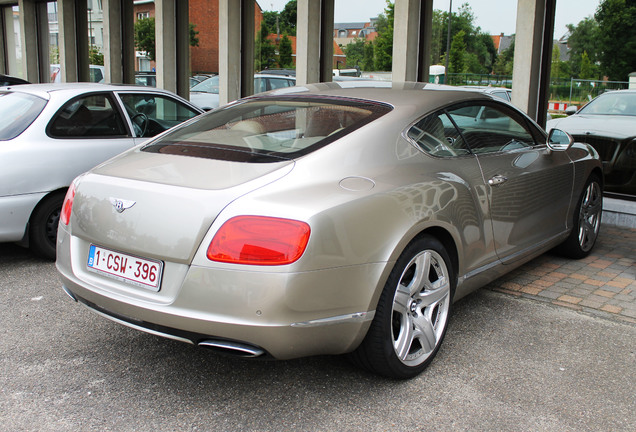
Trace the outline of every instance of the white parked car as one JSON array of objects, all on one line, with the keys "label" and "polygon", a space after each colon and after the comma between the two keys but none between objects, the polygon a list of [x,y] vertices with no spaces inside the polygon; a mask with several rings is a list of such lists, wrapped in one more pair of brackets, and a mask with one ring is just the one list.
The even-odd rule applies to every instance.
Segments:
[{"label": "white parked car", "polygon": [[39,255],[51,259],[55,258],[55,245],[58,221],[64,195],[73,178],[100,163],[184,121],[199,115],[202,111],[185,100],[167,91],[145,87],[121,86],[87,83],[62,84],[29,84],[5,87],[0,90],[0,161],[0,242],[19,242],[30,247]]},{"label": "white parked car", "polygon": [[[197,106],[205,110],[210,110],[219,107],[219,75],[209,78],[190,88],[190,101]],[[276,89],[294,86],[296,82],[295,77],[275,74],[254,74],[254,94]]]}]

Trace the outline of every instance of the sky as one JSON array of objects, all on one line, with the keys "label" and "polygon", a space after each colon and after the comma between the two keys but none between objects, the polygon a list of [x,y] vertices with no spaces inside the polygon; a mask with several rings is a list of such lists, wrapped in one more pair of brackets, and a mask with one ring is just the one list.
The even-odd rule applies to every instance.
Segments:
[{"label": "sky", "polygon": [[[452,0],[453,12],[457,12],[460,6],[465,3],[469,4],[476,18],[476,25],[482,28],[482,32],[494,35],[502,33],[509,35],[515,33],[517,0]],[[585,18],[594,14],[600,0],[557,0],[554,38],[558,39],[567,32],[566,24],[577,24]],[[339,23],[346,22],[368,22],[370,18],[382,14],[386,5],[386,0],[335,0],[335,22]],[[284,7],[288,0],[257,0],[263,11],[281,11]],[[434,0],[433,8],[448,11],[449,5],[449,0]]]}]

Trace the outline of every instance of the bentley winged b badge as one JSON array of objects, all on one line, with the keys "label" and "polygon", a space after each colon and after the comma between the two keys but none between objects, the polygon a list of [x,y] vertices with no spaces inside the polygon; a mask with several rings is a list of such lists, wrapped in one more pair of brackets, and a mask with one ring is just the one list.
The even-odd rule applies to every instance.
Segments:
[{"label": "bentley winged b badge", "polygon": [[109,199],[111,203],[115,209],[118,213],[122,213],[126,209],[130,208],[136,204],[136,201],[119,199],[117,198],[110,197]]}]

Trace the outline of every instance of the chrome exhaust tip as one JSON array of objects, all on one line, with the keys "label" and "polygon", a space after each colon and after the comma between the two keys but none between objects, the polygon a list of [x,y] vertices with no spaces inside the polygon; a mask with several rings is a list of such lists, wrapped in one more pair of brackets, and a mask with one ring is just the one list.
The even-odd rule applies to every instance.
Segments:
[{"label": "chrome exhaust tip", "polygon": [[266,353],[263,349],[246,344],[236,342],[220,340],[205,340],[198,343],[198,346],[210,349],[219,353],[246,358],[256,358]]}]

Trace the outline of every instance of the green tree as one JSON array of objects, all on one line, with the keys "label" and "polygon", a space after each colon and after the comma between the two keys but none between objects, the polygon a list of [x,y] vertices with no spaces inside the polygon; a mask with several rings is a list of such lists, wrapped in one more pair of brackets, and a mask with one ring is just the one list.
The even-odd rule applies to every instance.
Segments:
[{"label": "green tree", "polygon": [[391,1],[387,0],[387,6],[385,9],[385,14],[380,15],[376,23],[376,30],[378,34],[374,42],[374,69],[380,71],[390,71],[392,68],[393,32],[394,28],[394,5]]},{"label": "green tree", "polygon": [[[148,58],[153,61],[156,60],[155,41],[155,18],[145,18],[137,21],[134,26],[134,31],[135,47],[140,51],[145,51]],[[198,46],[199,42],[197,36],[199,32],[195,30],[196,26],[191,22],[189,25],[189,32],[190,46]]]},{"label": "green tree", "polygon": [[347,66],[352,67],[356,65],[361,65],[364,58],[366,41],[364,39],[356,38],[354,41],[342,47],[343,52],[346,56]]},{"label": "green tree", "polygon": [[362,70],[370,71],[374,69],[374,47],[373,43],[366,43],[364,46],[364,54],[362,62],[360,66]]},{"label": "green tree", "polygon": [[627,81],[629,73],[636,71],[636,39],[635,35],[636,23],[636,0],[602,0],[596,11],[595,18],[599,27],[599,44],[603,48],[599,56],[601,72],[612,80]]},{"label": "green tree", "polygon": [[[465,62],[466,71],[473,73],[491,73],[497,56],[495,47],[491,36],[482,32],[480,27],[475,25],[475,17],[469,5],[465,3],[459,9],[457,13],[453,12],[450,16],[451,24],[451,43],[459,32],[464,32],[464,41],[467,53]],[[431,50],[431,64],[438,64],[443,63],[446,55],[449,13],[435,10],[433,14]]]},{"label": "green tree", "polygon": [[512,75],[514,62],[514,52],[515,46],[514,41],[508,48],[498,55],[493,68],[493,73],[500,75]]},{"label": "green tree", "polygon": [[269,30],[270,28],[272,32],[276,31],[277,21],[278,18],[279,20],[279,12],[275,11],[263,11],[263,19],[262,23],[266,25]]},{"label": "green tree", "polygon": [[134,26],[135,38],[135,47],[140,51],[144,51],[149,59],[153,61],[155,60],[155,18],[145,18],[137,21]]},{"label": "green tree", "polygon": [[291,40],[286,36],[288,35],[283,35],[280,41],[279,46],[279,66],[282,68],[288,68],[293,67],[292,52],[292,45]]},{"label": "green tree", "polygon": [[449,73],[463,73],[467,71],[466,64],[466,60],[465,56],[466,52],[465,31],[461,30],[455,36],[452,40],[450,49],[449,66]]},{"label": "green tree", "polygon": [[297,10],[297,0],[290,0],[285,6],[283,10],[280,14],[280,27],[281,33],[286,33],[292,36],[296,36]]},{"label": "green tree", "polygon": [[269,34],[269,30],[266,24],[263,22],[260,30],[257,35],[255,43],[255,63],[254,65],[256,72],[266,68],[276,67],[276,47],[267,37]]},{"label": "green tree", "polygon": [[589,57],[585,51],[581,56],[581,67],[580,71],[579,78],[584,79],[598,79],[598,75],[596,66],[592,63]]},{"label": "green tree", "polygon": [[580,77],[582,54],[587,51],[588,58],[592,63],[596,63],[599,59],[600,52],[599,37],[599,26],[595,19],[589,17],[581,21],[575,26],[571,24],[566,25],[570,34],[568,38],[568,45],[570,49],[570,69],[575,77]]},{"label": "green tree", "polygon": [[91,45],[89,48],[89,64],[96,65],[104,65],[104,56],[101,52],[97,46]]},{"label": "green tree", "polygon": [[560,52],[560,48],[555,45],[553,49],[551,67],[551,71],[550,76],[552,80],[565,79],[571,79],[571,74],[570,63],[566,61],[561,61]]}]

